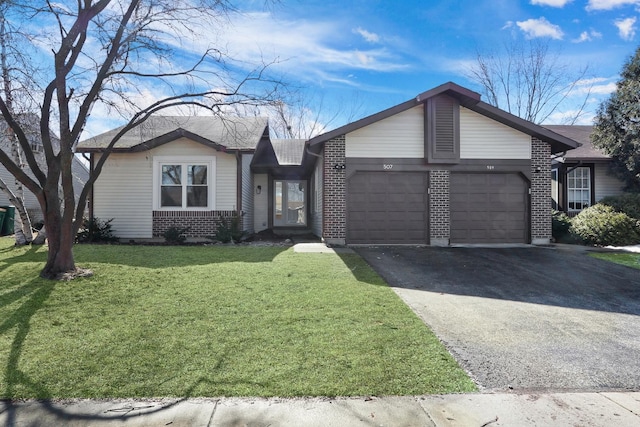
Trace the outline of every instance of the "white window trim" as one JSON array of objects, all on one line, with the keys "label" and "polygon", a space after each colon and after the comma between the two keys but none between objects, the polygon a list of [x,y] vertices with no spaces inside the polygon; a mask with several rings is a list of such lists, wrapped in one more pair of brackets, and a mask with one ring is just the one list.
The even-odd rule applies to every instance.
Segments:
[{"label": "white window trim", "polygon": [[[593,185],[591,177],[591,168],[587,166],[580,166],[575,168],[566,174],[567,198],[567,212],[579,212],[589,206],[591,206],[591,202],[593,189]],[[580,209],[571,208],[570,204],[572,201],[569,196],[571,191],[579,191],[581,192],[588,191],[588,195],[589,199],[586,203],[587,205]],[[578,171],[579,169],[581,173],[587,172],[588,182],[588,188],[569,187],[569,175]]]},{"label": "white window trim", "polygon": [[[204,211],[215,210],[216,206],[215,198],[216,194],[215,188],[216,182],[216,156],[154,156],[153,161],[153,206],[154,210],[171,211]],[[181,165],[195,164],[198,165],[207,165],[208,206],[204,207],[160,207],[161,179],[162,164]]]}]

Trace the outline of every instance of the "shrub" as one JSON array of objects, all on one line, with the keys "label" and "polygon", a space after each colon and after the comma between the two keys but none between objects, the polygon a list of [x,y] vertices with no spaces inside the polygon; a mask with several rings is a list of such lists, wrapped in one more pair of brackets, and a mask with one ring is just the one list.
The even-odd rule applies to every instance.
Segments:
[{"label": "shrub", "polygon": [[182,228],[180,227],[172,226],[165,230],[162,234],[166,242],[170,244],[183,244],[186,240],[186,236],[183,234],[190,230],[190,227],[186,227]]},{"label": "shrub", "polygon": [[634,193],[626,193],[616,196],[609,196],[602,199],[599,203],[613,207],[616,211],[625,213],[628,216],[640,220],[640,194]]},{"label": "shrub", "polygon": [[613,207],[599,203],[580,212],[572,221],[571,232],[589,244],[605,246],[608,245],[620,246],[640,243],[640,225],[636,219],[630,217],[624,213],[615,211]]},{"label": "shrub", "polygon": [[115,242],[119,240],[116,236],[113,235],[112,227],[111,223],[114,218],[104,221],[97,217],[91,219],[87,218],[83,218],[83,223],[76,236],[76,240],[78,243]]},{"label": "shrub", "polygon": [[230,220],[222,219],[220,223],[217,228],[216,235],[211,239],[219,241],[223,243],[235,242],[239,242],[243,238],[245,233],[241,230],[239,217],[235,214]]},{"label": "shrub", "polygon": [[568,236],[571,225],[571,219],[566,213],[559,211],[552,211],[552,235],[556,241],[560,240]]}]

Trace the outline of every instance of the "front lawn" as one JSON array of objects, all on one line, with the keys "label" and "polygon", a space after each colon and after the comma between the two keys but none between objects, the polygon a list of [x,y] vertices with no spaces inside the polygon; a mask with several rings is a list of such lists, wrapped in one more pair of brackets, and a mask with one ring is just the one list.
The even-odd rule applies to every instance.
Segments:
[{"label": "front lawn", "polygon": [[636,253],[610,252],[599,253],[590,253],[591,256],[608,261],[639,269],[640,269],[640,254]]},{"label": "front lawn", "polygon": [[407,395],[474,391],[475,386],[431,332],[357,255],[299,254],[285,247],[164,247],[113,245],[80,245],[75,247],[77,265],[94,269],[95,277],[55,283],[37,278],[45,260],[46,248],[14,247],[11,238],[0,239],[0,398],[67,398],[227,396]]}]

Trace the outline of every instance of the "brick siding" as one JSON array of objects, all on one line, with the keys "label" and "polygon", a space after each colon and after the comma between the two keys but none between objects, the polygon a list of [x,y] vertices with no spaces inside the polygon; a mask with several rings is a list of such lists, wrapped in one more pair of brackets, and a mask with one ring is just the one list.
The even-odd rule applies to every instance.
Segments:
[{"label": "brick siding", "polygon": [[[238,214],[236,211],[153,211],[153,216],[152,231],[153,237],[161,237],[165,231],[173,226],[183,228],[189,227],[191,229],[183,234],[187,237],[196,238],[202,238],[215,235],[219,224],[224,220],[230,221],[234,216]],[[240,220],[242,223],[242,216]]]},{"label": "brick siding", "polygon": [[550,145],[536,138],[532,138],[531,151],[532,149],[531,162],[531,243],[536,244],[542,244],[549,243],[551,239],[551,188],[550,181],[551,159]]},{"label": "brick siding", "polygon": [[323,208],[323,237],[326,242],[330,244],[344,244],[346,237],[346,180],[344,168],[335,168],[345,165],[345,137],[341,136],[326,142],[323,155],[324,159]]},{"label": "brick siding", "polygon": [[435,170],[430,172],[430,190],[429,205],[430,243],[433,245],[448,245],[450,236],[450,203],[449,194],[450,172],[446,170]]}]

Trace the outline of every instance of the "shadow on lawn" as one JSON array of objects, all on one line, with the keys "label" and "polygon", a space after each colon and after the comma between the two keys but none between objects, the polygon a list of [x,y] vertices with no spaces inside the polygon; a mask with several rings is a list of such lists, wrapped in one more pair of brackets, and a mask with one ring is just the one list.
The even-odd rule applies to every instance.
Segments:
[{"label": "shadow on lawn", "polygon": [[[16,386],[22,384],[33,390],[34,394],[43,397],[49,397],[48,391],[38,384],[30,379],[28,375],[20,370],[20,360],[23,350],[24,343],[30,330],[31,319],[49,297],[56,284],[43,284],[38,278],[33,280],[12,291],[2,295],[0,302],[0,309],[4,309],[12,303],[24,298],[26,300],[0,324],[0,335],[12,329],[16,329],[3,375],[4,389],[1,393],[6,397],[13,397],[16,391]],[[15,425],[9,405],[7,416],[7,425]]]},{"label": "shadow on lawn", "polygon": [[[10,265],[23,262],[43,262],[43,267],[46,260],[46,251],[38,253],[37,251],[42,247],[39,246],[30,245],[25,252],[24,247],[18,247],[12,246],[0,249],[0,273]],[[6,255],[12,252],[16,253],[12,256]]]},{"label": "shadow on lawn", "polygon": [[291,246],[246,246],[242,245],[234,246],[157,246],[113,245],[75,245],[74,250],[76,264],[81,266],[87,262],[124,265],[135,267],[153,268],[182,267],[193,265],[203,265],[232,262],[252,263],[271,262],[280,254],[288,250]]},{"label": "shadow on lawn", "polygon": [[[150,417],[168,410],[194,396],[194,392],[202,385],[211,381],[202,377],[184,392],[184,397],[160,401],[156,404],[138,403],[132,399],[119,399],[114,401],[108,410],[104,409],[103,401],[96,401],[97,405],[80,406],[80,410],[69,410],[67,403],[51,400],[57,398],[46,387],[30,378],[29,374],[21,369],[21,359],[24,352],[24,346],[30,332],[32,319],[43,306],[55,288],[64,284],[54,283],[44,283],[39,279],[33,279],[27,283],[3,295],[0,299],[0,309],[6,310],[9,305],[19,300],[24,300],[20,306],[12,311],[0,325],[0,335],[15,330],[8,357],[4,368],[0,404],[0,418],[6,426],[26,425],[28,421],[38,420],[34,425],[41,425],[63,423],[75,420],[84,421],[108,421],[112,420],[125,421],[131,418]],[[17,402],[13,400],[17,394],[25,393],[19,389],[25,389],[27,393],[37,397],[38,401]]]}]

